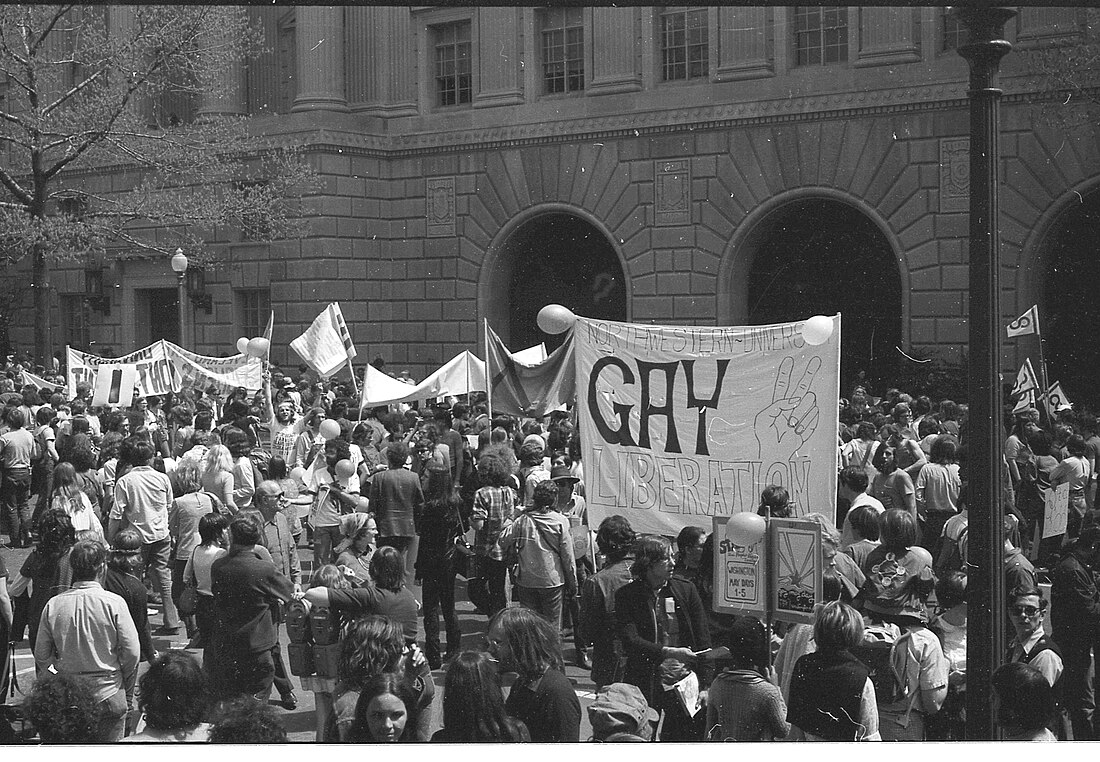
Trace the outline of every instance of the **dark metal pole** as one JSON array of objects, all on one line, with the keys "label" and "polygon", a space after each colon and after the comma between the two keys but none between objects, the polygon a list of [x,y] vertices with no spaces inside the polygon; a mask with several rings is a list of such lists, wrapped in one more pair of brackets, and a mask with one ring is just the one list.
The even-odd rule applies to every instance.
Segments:
[{"label": "dark metal pole", "polygon": [[971,140],[970,153],[969,335],[969,407],[967,443],[969,533],[968,572],[967,737],[971,740],[996,740],[997,734],[991,711],[991,674],[1001,663],[1004,651],[1005,598],[1003,568],[1003,510],[1001,497],[1002,421],[1000,370],[1002,320],[999,299],[999,235],[998,231],[999,135],[999,102],[1002,92],[994,86],[1001,58],[1012,49],[1003,36],[1004,24],[1017,14],[1008,8],[981,8],[957,8],[952,11],[969,32],[967,43],[958,49],[970,67]]}]

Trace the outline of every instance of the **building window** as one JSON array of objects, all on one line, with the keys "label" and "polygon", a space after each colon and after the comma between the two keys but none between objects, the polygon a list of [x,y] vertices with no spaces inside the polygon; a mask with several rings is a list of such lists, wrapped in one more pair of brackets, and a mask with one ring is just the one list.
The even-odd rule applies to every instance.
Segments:
[{"label": "building window", "polygon": [[266,329],[270,311],[269,291],[265,289],[236,290],[238,321],[243,336],[252,337],[262,336]]},{"label": "building window", "polygon": [[585,82],[584,61],[584,37],[582,9],[574,6],[546,9],[542,14],[541,34],[545,92],[551,94],[583,91]]},{"label": "building window", "polygon": [[279,20],[276,34],[277,84],[275,101],[276,113],[289,113],[297,96],[296,79],[296,30],[295,15],[293,10]]},{"label": "building window", "polygon": [[83,351],[87,351],[89,342],[87,309],[84,294],[61,294],[60,299],[60,306],[62,325],[62,332],[65,343],[74,348]]},{"label": "building window", "polygon": [[848,12],[846,7],[838,6],[825,6],[821,7],[796,7],[794,11],[795,21],[795,35],[796,65],[817,65],[847,62],[848,48]]},{"label": "building window", "polygon": [[660,42],[662,58],[662,79],[666,81],[705,78],[709,75],[708,32],[707,9],[666,9],[660,16]]},{"label": "building window", "polygon": [[954,15],[949,13],[944,9],[941,14],[942,22],[942,52],[951,51],[957,49],[967,41],[967,30]]},{"label": "building window", "polygon": [[437,106],[451,106],[471,103],[471,25],[469,21],[461,21],[433,27],[435,59],[435,75],[437,99]]}]

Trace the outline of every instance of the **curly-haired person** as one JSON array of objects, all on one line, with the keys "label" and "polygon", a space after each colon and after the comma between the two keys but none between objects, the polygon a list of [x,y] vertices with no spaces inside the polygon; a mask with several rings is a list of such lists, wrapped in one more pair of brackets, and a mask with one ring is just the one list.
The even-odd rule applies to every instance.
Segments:
[{"label": "curly-haired person", "polygon": [[208,694],[201,666],[194,657],[184,651],[168,651],[157,658],[140,680],[140,707],[145,716],[146,726],[142,732],[124,739],[127,742],[196,742],[208,740],[211,725],[202,721],[207,709]]},{"label": "curly-haired person", "polygon": [[74,675],[59,674],[45,676],[36,682],[33,689],[22,702],[23,714],[37,730],[40,740],[45,744],[78,743],[90,743],[99,740],[100,711],[93,688],[88,680]]}]

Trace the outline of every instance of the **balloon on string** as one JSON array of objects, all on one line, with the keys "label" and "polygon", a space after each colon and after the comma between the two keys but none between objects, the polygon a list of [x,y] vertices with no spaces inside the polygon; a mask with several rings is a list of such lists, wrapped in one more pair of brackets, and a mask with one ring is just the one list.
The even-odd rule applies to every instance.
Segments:
[{"label": "balloon on string", "polygon": [[297,466],[290,471],[289,478],[299,484],[304,484],[306,473],[305,467]]},{"label": "balloon on string", "polygon": [[243,354],[247,352],[247,347],[250,340],[246,337],[239,337],[236,343],[236,347],[239,353]]},{"label": "balloon on string", "polygon": [[335,468],[336,475],[340,478],[346,480],[355,474],[355,467],[349,459],[342,459],[336,463]]},{"label": "balloon on string", "polygon": [[827,341],[832,334],[834,329],[834,322],[833,318],[822,315],[818,315],[812,317],[805,321],[802,328],[802,336],[806,343],[815,346],[820,345]]},{"label": "balloon on string", "polygon": [[246,351],[248,355],[257,358],[261,358],[266,357],[271,343],[265,337],[256,337],[247,341]]},{"label": "balloon on string", "polygon": [[743,547],[748,547],[756,544],[762,540],[766,531],[767,523],[764,518],[753,512],[741,512],[731,516],[725,526],[725,537],[736,546]]},{"label": "balloon on string", "polygon": [[561,334],[568,330],[575,322],[576,316],[572,311],[562,305],[551,304],[543,307],[537,315],[537,323],[540,329],[549,334]]},{"label": "balloon on string", "polygon": [[337,438],[340,434],[341,430],[338,421],[331,419],[325,419],[320,425],[319,432],[326,441]]}]

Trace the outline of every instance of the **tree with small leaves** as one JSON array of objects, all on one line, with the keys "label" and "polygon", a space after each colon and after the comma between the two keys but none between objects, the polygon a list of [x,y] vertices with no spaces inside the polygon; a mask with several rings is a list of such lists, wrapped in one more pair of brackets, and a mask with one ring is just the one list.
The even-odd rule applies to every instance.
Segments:
[{"label": "tree with small leaves", "polygon": [[217,259],[207,237],[217,227],[238,228],[248,240],[271,241],[300,235],[302,223],[295,202],[316,185],[316,177],[294,145],[254,135],[249,117],[202,112],[191,120],[164,106],[223,96],[220,79],[228,67],[239,66],[261,50],[262,36],[249,21],[246,7],[169,6],[0,5],[0,264],[10,275],[16,262],[31,257],[36,357],[43,364],[51,353],[49,276],[52,264],[126,252],[168,257],[182,247],[197,264]]}]

